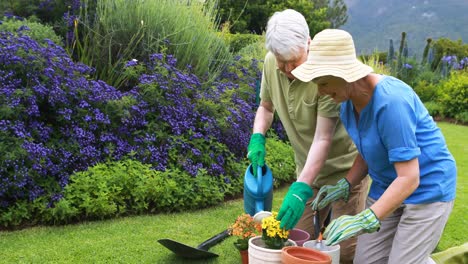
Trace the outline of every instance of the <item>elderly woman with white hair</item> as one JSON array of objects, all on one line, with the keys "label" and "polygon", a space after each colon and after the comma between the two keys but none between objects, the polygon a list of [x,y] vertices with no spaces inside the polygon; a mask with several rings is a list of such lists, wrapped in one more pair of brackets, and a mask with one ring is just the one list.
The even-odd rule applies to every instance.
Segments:
[{"label": "elderly woman with white hair", "polygon": [[331,96],[335,102],[341,103],[340,118],[359,151],[352,167],[347,174],[344,185],[331,185],[323,186],[312,204],[312,208],[321,208],[345,196],[347,189],[359,183],[368,173],[372,180],[367,200],[367,209],[355,215],[346,215],[333,220],[325,231],[324,236],[329,246],[359,235],[354,263],[433,263],[430,255],[437,245],[452,209],[455,197],[457,171],[455,161],[447,147],[442,133],[412,88],[397,78],[373,73],[373,69],[359,61],[356,57],[354,43],[350,34],[343,30],[329,29],[317,34],[311,42],[307,61],[291,73],[298,79],[305,82],[312,81],[317,84],[319,93]]},{"label": "elderly woman with white hair", "polygon": [[[350,188],[346,201],[338,202],[323,208],[316,214],[321,216],[321,221],[316,221],[318,228],[314,229],[314,213],[309,205],[312,201],[314,196],[322,185],[335,184],[345,177],[357,154],[357,150],[339,119],[339,104],[335,103],[329,96],[318,94],[316,84],[309,82],[303,82],[295,78],[290,72],[306,61],[310,41],[309,28],[304,16],[295,10],[288,9],[276,13],[269,19],[266,32],[266,47],[269,51],[265,58],[264,62],[260,93],[261,101],[256,113],[252,134],[248,148],[248,157],[254,167],[253,172],[257,171],[256,167],[265,165],[265,137],[266,131],[270,128],[275,111],[281,121],[294,151],[297,180],[291,184],[278,213],[278,218],[281,222],[281,227],[288,229],[297,228],[305,230],[313,237],[320,231],[319,225],[326,217],[331,208],[333,218],[348,214],[356,214],[364,209],[368,185],[366,180]],[[352,263],[357,239],[351,239],[341,243],[340,257],[341,263]]]}]

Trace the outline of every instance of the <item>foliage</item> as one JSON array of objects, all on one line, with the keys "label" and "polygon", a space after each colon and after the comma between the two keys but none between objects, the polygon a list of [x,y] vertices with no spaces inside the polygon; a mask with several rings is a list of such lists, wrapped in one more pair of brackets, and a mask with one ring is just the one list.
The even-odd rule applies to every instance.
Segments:
[{"label": "foliage", "polygon": [[289,143],[279,140],[277,136],[273,133],[269,133],[266,143],[266,162],[272,171],[272,173],[274,176],[274,186],[277,187],[282,183],[294,181],[296,179],[296,175],[295,171],[296,167],[294,157],[294,153],[292,148]]},{"label": "foliage", "polygon": [[[83,171],[97,163],[131,157],[151,165],[159,171],[171,170],[187,172],[186,182],[191,183],[191,177],[201,178],[200,171],[220,181],[216,185],[223,197],[233,196],[239,193],[242,187],[240,175],[245,168],[245,153],[256,108],[254,88],[260,75],[259,62],[253,59],[247,66],[241,58],[224,69],[223,73],[213,82],[203,82],[191,72],[191,68],[181,71],[175,67],[175,58],[171,55],[155,54],[147,64],[132,60],[127,63],[124,74],[138,87],[127,93],[122,93],[101,81],[94,81],[87,79],[93,70],[85,65],[72,62],[63,49],[49,41],[45,48],[27,36],[2,32],[0,36],[0,78],[2,82],[0,112],[0,151],[7,154],[0,157],[1,169],[0,210],[2,215],[21,214],[20,207],[13,212],[14,206],[25,206],[27,214],[4,220],[12,224],[34,218],[56,205],[63,196],[62,190],[69,182],[71,173]],[[89,215],[93,217],[106,217],[113,214],[124,214],[119,209],[102,205],[99,213]],[[63,202],[59,208],[66,210],[70,205]],[[57,221],[61,218],[49,218],[45,220]],[[31,201],[30,205],[22,201]],[[197,201],[202,206],[204,201]]]},{"label": "foliage", "polygon": [[428,111],[429,114],[434,117],[437,116],[441,116],[442,111],[442,107],[437,103],[433,101],[428,101],[424,103],[425,106]]},{"label": "foliage", "polygon": [[430,38],[429,37],[426,41],[426,45],[423,52],[421,63],[421,65],[425,65],[429,63],[431,63],[428,59],[429,53],[432,48],[432,39]]},{"label": "foliage", "polygon": [[56,35],[52,28],[52,27],[44,25],[40,23],[26,20],[27,19],[18,19],[5,17],[1,20],[0,27],[0,31],[7,31],[17,35],[19,32],[24,35],[30,36],[31,38],[44,45],[47,45],[46,38],[58,45],[62,45],[62,39]]},{"label": "foliage", "polygon": [[[183,1],[161,0],[154,1],[98,0],[97,7],[82,8],[80,14],[70,14],[68,19],[74,34],[68,38],[69,52],[80,61],[96,68],[96,77],[122,90],[128,90],[132,87],[122,87],[125,83],[122,73],[126,62],[135,59],[139,61],[146,61],[151,54],[162,52],[172,54],[177,58],[177,67],[182,68],[191,65],[195,74],[201,77],[207,74],[214,78],[231,58],[226,45],[216,33],[216,11],[212,5],[203,5],[196,1]],[[85,7],[94,0],[84,0],[83,3]]]},{"label": "foliage", "polygon": [[[69,175],[74,171],[84,170],[89,166],[110,156],[109,145],[122,146],[121,139],[111,128],[109,116],[106,107],[106,102],[118,100],[124,97],[120,92],[100,81],[90,81],[86,78],[93,70],[79,63],[73,63],[62,48],[49,41],[46,47],[40,45],[29,37],[21,34],[17,36],[7,32],[0,32],[0,79],[3,85],[0,98],[0,148],[3,153],[9,153],[0,157],[1,190],[0,195],[0,211],[20,200],[33,201],[42,196],[47,196],[51,203],[61,198],[57,194],[67,184]],[[112,155],[118,156],[123,153],[117,147]],[[122,106],[124,112],[127,106]]]},{"label": "foliage", "polygon": [[328,1],[329,0],[311,1],[294,0],[292,1],[265,1],[257,0],[241,1],[229,0],[227,1],[219,1],[218,6],[222,24],[228,24],[232,33],[248,33],[261,34],[265,29],[268,19],[272,16],[274,12],[290,8],[301,12],[309,23],[311,37],[322,30],[331,26],[338,27],[345,23],[347,17],[346,12],[346,6],[342,0]]},{"label": "foliage", "polygon": [[437,92],[437,101],[440,105],[442,109],[441,114],[446,117],[453,117],[457,118],[462,117],[466,117],[468,110],[468,71],[464,70],[465,71],[452,72],[448,79],[440,83],[439,88]]},{"label": "foliage", "polygon": [[284,247],[289,235],[289,231],[285,229],[280,228],[280,221],[276,219],[278,213],[272,210],[272,215],[262,219],[262,240],[264,241],[268,248],[273,249],[280,249]]},{"label": "foliage", "polygon": [[405,58],[402,63],[403,63],[399,69],[396,76],[403,81],[413,87],[414,87],[415,83],[415,80],[417,80],[421,70],[420,68],[421,66],[420,65],[415,58]]},{"label": "foliage", "polygon": [[225,41],[229,46],[230,50],[233,54],[238,52],[245,47],[255,43],[262,42],[263,44],[263,40],[262,36],[253,34],[242,34],[238,33],[234,34],[228,33],[223,33],[223,37]]},{"label": "foliage", "polygon": [[[211,175],[238,175],[230,170],[228,164],[232,161],[245,157],[245,151],[249,138],[254,115],[253,111],[254,94],[252,93],[258,70],[252,65],[252,72],[244,68],[239,73],[233,72],[228,69],[214,82],[204,87],[198,78],[192,73],[190,68],[184,71],[175,68],[175,58],[170,55],[154,54],[150,64],[145,66],[138,83],[136,90],[138,94],[137,99],[145,110],[147,123],[146,127],[138,132],[142,137],[141,142],[144,147],[135,152],[145,163],[156,164],[159,171],[176,166],[194,175],[199,168],[205,168]],[[156,150],[150,151],[154,142],[159,142]],[[233,65],[230,69],[239,67]],[[239,81],[240,85],[234,83]]]},{"label": "foliage", "polygon": [[259,68],[263,68],[263,64],[262,61],[265,57],[267,53],[267,51],[264,43],[264,39],[262,36],[262,39],[254,43],[252,43],[244,47],[238,51],[236,55],[240,57],[240,61],[244,62],[242,63],[247,63],[252,60],[255,59],[259,60]]},{"label": "foliage", "polygon": [[20,17],[27,18],[31,18],[35,17],[39,20],[44,23],[53,24],[61,20],[64,13],[69,9],[78,9],[80,5],[80,0],[14,0],[12,1],[2,1],[0,4],[0,14],[6,13],[15,15]]},{"label": "foliage", "polygon": [[434,42],[433,40],[432,45],[434,49],[434,59],[431,66],[433,70],[441,67],[440,63],[444,61],[443,58],[448,55],[455,56],[460,59],[463,58],[468,57],[468,44],[464,44],[460,39],[456,41],[445,38],[440,38]]},{"label": "foliage", "polygon": [[176,170],[157,171],[152,169],[150,165],[145,164],[132,160],[121,160],[123,161],[109,162],[95,165],[86,171],[73,174],[70,178],[69,184],[65,187],[62,199],[49,209],[50,217],[57,223],[61,223],[85,219],[89,220],[106,218],[130,214],[170,212],[201,208],[220,203],[223,199],[223,193],[219,191],[219,180],[208,175],[201,169],[195,177],[190,176],[186,173]]},{"label": "foliage", "polygon": [[248,214],[244,213],[238,216],[234,224],[229,227],[229,232],[231,236],[236,236],[237,240],[234,242],[234,246],[239,250],[248,250],[248,240],[252,237],[258,236],[262,232],[262,228],[261,224],[254,221],[253,217]]},{"label": "foliage", "polygon": [[437,90],[439,89],[438,84],[442,77],[440,73],[430,70],[430,65],[421,66],[420,70],[417,76],[414,80],[412,86],[414,90],[418,95],[423,102],[428,102],[436,99],[437,95]]},{"label": "foliage", "polygon": [[1,15],[5,14],[9,14],[17,16],[22,18],[31,16],[32,15],[37,11],[41,0],[16,0],[14,1],[1,1],[0,4],[0,13]]},{"label": "foliage", "polygon": [[413,88],[414,90],[418,95],[423,102],[429,102],[435,99],[437,94],[437,90],[439,89],[436,85],[423,79],[416,83]]},{"label": "foliage", "polygon": [[390,75],[391,75],[391,69],[385,65],[385,63],[380,56],[384,54],[382,54],[377,52],[374,52],[374,53],[368,56],[360,56],[363,63],[373,68],[374,72],[379,74]]}]

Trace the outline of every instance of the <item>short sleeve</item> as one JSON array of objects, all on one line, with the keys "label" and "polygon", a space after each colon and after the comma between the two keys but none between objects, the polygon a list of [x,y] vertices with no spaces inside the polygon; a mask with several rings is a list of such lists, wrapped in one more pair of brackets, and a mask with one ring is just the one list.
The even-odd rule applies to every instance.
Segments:
[{"label": "short sleeve", "polygon": [[260,92],[260,96],[261,100],[267,102],[271,102],[272,100],[271,101],[270,84],[269,86],[267,75],[268,77],[268,72],[272,70],[268,68],[276,65],[276,62],[272,63],[272,58],[274,61],[274,55],[270,54],[272,53],[267,53],[264,63],[262,74]]},{"label": "short sleeve", "polygon": [[408,94],[403,94],[399,96],[394,95],[390,95],[385,105],[378,110],[377,122],[379,133],[381,134],[381,138],[388,151],[389,162],[391,163],[410,160],[419,156],[421,152],[417,142],[416,135],[417,118],[412,99],[412,96],[408,96]]},{"label": "short sleeve", "polygon": [[336,103],[331,97],[327,95],[322,95],[324,96],[319,96],[318,103],[318,115],[322,117],[329,118],[335,117],[339,117],[340,113],[340,104]]}]

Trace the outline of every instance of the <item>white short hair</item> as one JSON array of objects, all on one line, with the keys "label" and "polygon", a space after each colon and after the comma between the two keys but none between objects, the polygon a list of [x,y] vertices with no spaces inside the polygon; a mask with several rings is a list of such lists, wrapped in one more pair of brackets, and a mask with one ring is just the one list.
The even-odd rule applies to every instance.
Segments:
[{"label": "white short hair", "polygon": [[303,15],[295,10],[287,9],[280,12],[275,12],[269,20],[267,24],[266,37],[266,46],[267,50],[286,59],[292,58],[303,49],[307,51],[307,47],[310,34],[308,25]]}]

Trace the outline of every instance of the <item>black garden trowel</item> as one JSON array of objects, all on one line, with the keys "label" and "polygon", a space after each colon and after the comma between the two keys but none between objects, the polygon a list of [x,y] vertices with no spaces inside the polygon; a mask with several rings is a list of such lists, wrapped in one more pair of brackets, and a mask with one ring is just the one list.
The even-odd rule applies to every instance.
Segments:
[{"label": "black garden trowel", "polygon": [[229,236],[229,231],[227,229],[219,233],[214,236],[203,242],[195,248],[173,240],[169,239],[162,239],[158,240],[159,243],[170,250],[178,256],[185,258],[196,259],[201,259],[214,257],[218,257],[218,255],[214,253],[208,251],[208,249],[224,240],[225,238]]}]

